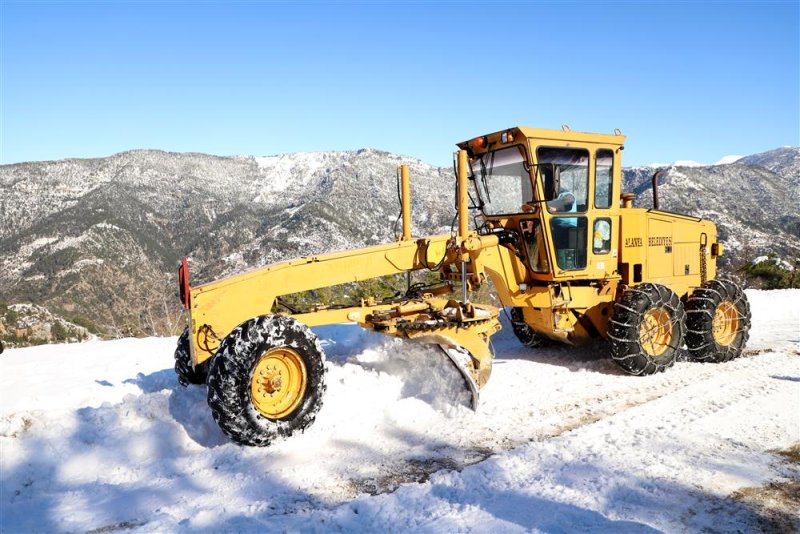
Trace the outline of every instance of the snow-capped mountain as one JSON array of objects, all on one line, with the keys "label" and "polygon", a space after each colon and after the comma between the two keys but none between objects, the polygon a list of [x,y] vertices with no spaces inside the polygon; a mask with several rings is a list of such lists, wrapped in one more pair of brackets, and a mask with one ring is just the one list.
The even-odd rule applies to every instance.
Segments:
[{"label": "snow-capped mountain", "polygon": [[[391,241],[398,212],[396,169],[401,162],[411,165],[414,234],[449,231],[454,215],[453,169],[432,166],[415,159],[369,149],[347,152],[300,153],[262,157],[220,157],[201,154],[138,150],[103,158],[24,163],[0,166],[0,301],[41,303],[66,318],[85,318],[117,333],[162,333],[175,323],[177,306],[174,270],[181,255],[189,255],[194,283],[297,256]],[[671,166],[661,181],[662,208],[715,219],[732,258],[741,247],[796,256],[800,250],[800,218],[795,211],[800,183],[800,149],[792,147],[749,156],[728,165],[691,167]],[[626,169],[624,190],[637,192],[637,205],[650,206],[652,167]]]},{"label": "snow-capped mountain", "polygon": [[795,186],[800,180],[800,148],[796,147],[786,146],[772,150],[744,157],[739,162],[747,165],[751,165],[765,168],[787,178],[793,179]]},{"label": "snow-capped mountain", "polygon": [[725,165],[729,164],[734,163],[740,160],[744,156],[738,155],[726,155],[719,159],[714,165]]},{"label": "snow-capped mountain", "polygon": [[705,165],[703,164],[693,160],[678,160],[674,162],[673,162],[672,166],[689,167],[701,167]]}]

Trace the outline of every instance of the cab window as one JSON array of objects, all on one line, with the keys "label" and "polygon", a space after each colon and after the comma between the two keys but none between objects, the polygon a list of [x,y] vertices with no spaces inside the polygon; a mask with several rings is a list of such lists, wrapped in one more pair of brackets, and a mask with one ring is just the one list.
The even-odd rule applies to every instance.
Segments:
[{"label": "cab window", "polygon": [[606,254],[610,252],[611,244],[611,218],[599,218],[595,220],[593,231],[593,254]]},{"label": "cab window", "polygon": [[540,222],[538,219],[522,219],[519,223],[529,267],[533,273],[544,273],[549,272],[549,265],[544,246],[544,239]]},{"label": "cab window", "polygon": [[612,207],[612,195],[613,189],[612,185],[613,175],[613,152],[610,150],[598,150],[596,154],[595,177],[595,200],[594,198],[595,207],[603,209]]},{"label": "cab window", "polygon": [[584,269],[587,264],[587,217],[556,216],[551,219],[551,230],[556,253],[556,260],[558,267],[562,270],[571,270]]},{"label": "cab window", "polygon": [[547,147],[538,147],[537,152],[538,170],[548,199],[547,206],[550,213],[566,213],[585,212],[588,204],[588,189],[589,151],[582,149]]}]

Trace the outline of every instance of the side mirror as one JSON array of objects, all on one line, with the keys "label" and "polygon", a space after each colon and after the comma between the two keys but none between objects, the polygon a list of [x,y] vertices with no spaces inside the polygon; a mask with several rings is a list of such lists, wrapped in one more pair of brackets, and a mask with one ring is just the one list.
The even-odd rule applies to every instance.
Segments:
[{"label": "side mirror", "polygon": [[542,178],[544,188],[545,200],[550,201],[557,198],[560,190],[560,167],[552,163],[545,163],[539,165],[540,174]]}]

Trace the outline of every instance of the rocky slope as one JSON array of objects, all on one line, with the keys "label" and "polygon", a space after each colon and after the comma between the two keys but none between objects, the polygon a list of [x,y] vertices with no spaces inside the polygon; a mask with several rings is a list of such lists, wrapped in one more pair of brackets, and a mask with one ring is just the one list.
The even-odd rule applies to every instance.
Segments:
[{"label": "rocky slope", "polygon": [[[411,165],[414,234],[448,231],[454,217],[452,169],[434,167],[412,158],[367,149],[351,152],[304,153],[261,157],[225,157],[146,150],[121,153],[107,158],[24,163],[0,166],[0,302],[31,302],[44,305],[67,318],[89,320],[116,334],[150,334],[171,332],[180,322],[175,293],[174,270],[181,256],[189,255],[194,283],[297,256],[391,241],[398,210],[396,167],[403,162]],[[751,254],[773,252],[796,257],[800,250],[800,219],[795,210],[800,187],[800,148],[784,148],[739,159],[734,164],[699,167],[671,166],[661,184],[662,208],[711,218],[717,222],[732,254],[745,249]],[[637,205],[649,206],[651,168],[626,168],[624,189],[638,193]]]},{"label": "rocky slope", "polygon": [[379,243],[391,239],[398,212],[396,169],[401,162],[411,165],[414,227],[419,234],[445,230],[452,223],[452,171],[431,166],[416,160],[373,150],[350,152],[295,154],[266,157],[222,157],[135,150],[106,158],[20,164],[0,166],[0,301],[14,302],[29,301],[44,304],[67,315],[84,316],[121,334],[156,333],[172,327],[175,322],[174,270],[181,255],[190,256],[194,283],[294,256]]},{"label": "rocky slope", "polygon": [[10,306],[0,305],[0,353],[5,348],[41,344],[53,342],[58,343],[82,342],[93,336],[86,327],[74,324],[53,314],[44,307],[31,304],[15,304]]}]

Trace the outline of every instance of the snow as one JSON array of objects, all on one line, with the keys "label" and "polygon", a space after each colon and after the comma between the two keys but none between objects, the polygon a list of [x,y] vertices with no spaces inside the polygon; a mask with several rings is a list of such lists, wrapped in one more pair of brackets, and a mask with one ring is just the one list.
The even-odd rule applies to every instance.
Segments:
[{"label": "snow", "polygon": [[[94,225],[93,228],[107,229],[121,231],[119,230],[123,230],[121,228],[113,224],[106,222],[102,222]],[[147,214],[148,216],[152,216],[152,214]]]},{"label": "snow", "polygon": [[[669,164],[653,162],[643,166],[646,168],[651,168],[653,169],[669,167],[705,167],[708,165],[692,160],[677,160]],[[736,156],[727,156],[725,158],[732,157],[741,158]],[[717,162],[715,165],[719,165],[724,163]]]},{"label": "snow", "polygon": [[745,156],[739,155],[726,155],[719,159],[714,165],[725,165],[734,163],[738,161]]},{"label": "snow", "polygon": [[54,275],[58,278],[61,278],[67,275],[74,273],[79,272],[86,267],[90,267],[94,266],[103,265],[105,262],[105,260],[101,258],[87,258],[76,261],[70,268],[68,268],[60,271]]},{"label": "snow", "polygon": [[[324,168],[327,152],[310,152],[268,156],[254,156],[253,158],[262,174],[268,178],[266,181],[261,182],[261,194],[256,200],[261,200],[284,192],[289,188],[299,188],[308,187],[314,175]],[[290,179],[293,174],[298,174],[299,181]]]},{"label": "snow", "polygon": [[469,410],[459,380],[438,351],[344,325],[316,328],[328,357],[328,390],[316,423],[304,433],[263,449],[240,447],[229,442],[214,423],[205,402],[204,386],[179,387],[171,370],[175,338],[130,339],[7,350],[0,359],[0,531],[284,531],[503,532],[604,530],[617,532],[757,530],[758,513],[729,496],[735,491],[798,475],[771,453],[800,440],[800,290],[746,291],[753,310],[753,329],[746,356],[720,366],[681,361],[665,373],[648,377],[625,376],[606,357],[605,347],[524,349],[507,327],[493,338],[496,355],[493,376],[482,392],[479,411]]},{"label": "snow", "polygon": [[691,160],[678,160],[673,162],[672,166],[681,167],[702,167],[707,165]]},{"label": "snow", "polygon": [[35,250],[42,247],[52,243],[58,241],[59,237],[42,237],[34,240],[29,244],[27,245],[31,250]]},{"label": "snow", "polygon": [[772,261],[773,264],[787,271],[793,271],[794,267],[788,262],[780,258],[761,255],[752,260],[750,264],[755,265],[768,261]]}]

